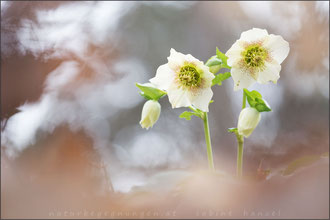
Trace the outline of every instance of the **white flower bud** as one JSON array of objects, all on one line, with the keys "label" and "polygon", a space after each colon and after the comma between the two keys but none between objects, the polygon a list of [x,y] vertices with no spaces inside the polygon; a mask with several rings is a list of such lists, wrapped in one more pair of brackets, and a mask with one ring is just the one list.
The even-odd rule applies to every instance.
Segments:
[{"label": "white flower bud", "polygon": [[161,110],[161,105],[157,102],[159,101],[149,100],[144,104],[142,111],[142,114],[140,123],[142,128],[146,128],[147,129],[151,127],[155,124],[159,117]]},{"label": "white flower bud", "polygon": [[261,118],[261,114],[255,108],[249,107],[248,108],[244,108],[241,112],[239,116],[238,123],[238,132],[239,134],[244,136],[245,137],[249,137],[252,133],[258,124]]}]

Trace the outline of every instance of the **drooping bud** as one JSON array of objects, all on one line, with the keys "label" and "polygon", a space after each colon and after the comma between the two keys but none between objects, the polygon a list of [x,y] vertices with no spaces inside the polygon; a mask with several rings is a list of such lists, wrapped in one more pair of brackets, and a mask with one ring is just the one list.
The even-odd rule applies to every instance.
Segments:
[{"label": "drooping bud", "polygon": [[250,107],[247,108],[244,108],[241,112],[239,116],[238,123],[238,132],[239,134],[244,136],[245,137],[249,137],[257,126],[261,118],[261,113],[254,108]]},{"label": "drooping bud", "polygon": [[140,124],[142,128],[144,128],[148,129],[154,125],[158,119],[161,111],[161,106],[158,101],[152,100],[148,100],[144,105],[142,110],[142,114]]}]

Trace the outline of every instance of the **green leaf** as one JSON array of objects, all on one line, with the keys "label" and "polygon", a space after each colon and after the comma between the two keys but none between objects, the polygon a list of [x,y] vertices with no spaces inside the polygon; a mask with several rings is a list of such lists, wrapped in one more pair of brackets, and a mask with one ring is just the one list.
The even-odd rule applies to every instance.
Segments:
[{"label": "green leaf", "polygon": [[228,128],[228,130],[227,131],[231,133],[235,133],[239,130],[236,128]]},{"label": "green leaf", "polygon": [[256,98],[256,103],[255,108],[260,112],[268,112],[272,110],[266,101],[267,100],[265,100],[261,98]]},{"label": "green leaf", "polygon": [[244,88],[243,90],[247,98],[247,100],[250,106],[256,109],[260,112],[267,112],[271,111],[271,109],[268,103],[263,99],[261,94],[257,91],[256,90],[250,91]]},{"label": "green leaf", "polygon": [[167,93],[159,89],[142,84],[136,83],[136,86],[141,90],[140,95],[149,100],[154,100],[158,101],[159,99],[165,95]]},{"label": "green leaf", "polygon": [[195,112],[186,111],[182,113],[181,113],[179,117],[181,118],[185,118],[187,120],[191,120],[191,116],[196,116],[201,118],[201,115],[199,113]]},{"label": "green leaf", "polygon": [[251,95],[257,98],[262,98],[262,96],[258,91],[254,90],[253,89],[250,93]]},{"label": "green leaf", "polygon": [[231,77],[231,73],[229,72],[224,72],[226,73],[221,73],[215,76],[215,77],[212,81],[212,86],[217,84],[217,85],[221,86],[223,81]]},{"label": "green leaf", "polygon": [[223,68],[228,68],[228,69],[232,68],[228,66],[227,61],[228,57],[223,53],[216,47],[216,54],[218,58],[222,61],[222,64]]},{"label": "green leaf", "polygon": [[310,156],[305,156],[295,160],[289,164],[287,168],[283,171],[282,175],[289,175],[293,173],[297,170],[304,167],[308,166],[314,163],[320,159],[320,155],[308,155]]}]

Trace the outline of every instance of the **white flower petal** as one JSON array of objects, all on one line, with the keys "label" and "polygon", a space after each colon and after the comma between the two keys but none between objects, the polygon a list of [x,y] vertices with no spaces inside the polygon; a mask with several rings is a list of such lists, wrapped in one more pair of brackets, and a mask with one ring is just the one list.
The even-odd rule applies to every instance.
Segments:
[{"label": "white flower petal", "polygon": [[204,82],[203,83],[203,88],[210,87],[212,86],[212,81],[215,77],[214,74],[209,71],[209,67],[208,67],[204,65],[203,66],[199,66],[199,68],[201,68],[203,72],[203,76],[202,77]]},{"label": "white flower petal", "polygon": [[265,62],[266,68],[264,71],[260,72],[259,72],[257,81],[262,84],[266,84],[270,81],[274,82],[272,83],[277,83],[277,81],[280,77],[279,73],[281,69],[281,65],[279,64],[275,61],[271,62],[273,63]]},{"label": "white flower petal", "polygon": [[170,52],[170,56],[166,59],[168,59],[168,63],[169,67],[175,71],[179,68],[184,64],[186,55],[185,55],[181,53],[176,51],[175,49],[171,48]]},{"label": "white flower petal", "polygon": [[270,52],[271,53],[271,57],[275,60],[280,64],[282,63],[284,59],[288,56],[289,50],[290,50],[289,43],[282,38],[282,36],[276,35],[270,34],[272,35],[269,35],[263,44],[263,46],[267,48]]},{"label": "white flower petal", "polygon": [[174,81],[169,88],[167,93],[169,100],[169,101],[172,105],[172,108],[186,107],[191,106],[191,103],[188,96],[189,94],[188,90],[181,89]]},{"label": "white flower petal", "polygon": [[209,107],[209,102],[211,101],[213,94],[213,93],[210,87],[209,87],[205,89],[200,89],[199,91],[191,92],[189,93],[189,97],[193,106],[205,112],[208,112],[209,110],[208,105]]},{"label": "white flower petal", "polygon": [[264,29],[254,28],[247,31],[243,32],[242,33],[240,39],[240,40],[248,42],[255,42],[261,40],[267,36],[268,34],[267,30]]},{"label": "white flower petal", "polygon": [[[187,107],[194,105],[196,107],[204,111],[208,111],[208,106],[213,94],[212,89],[211,91],[212,81],[215,76],[209,71],[209,67],[205,66],[203,62],[195,58],[189,54],[185,55],[176,51],[171,48],[170,55],[168,58],[168,63],[161,66],[157,70],[156,76],[150,80],[156,87],[166,91],[170,102],[172,104],[172,108]],[[190,87],[183,83],[177,80],[177,75],[182,67],[189,63],[195,66],[199,70],[204,71],[201,75],[201,84],[196,87]]]},{"label": "white flower petal", "polygon": [[247,72],[242,69],[233,67],[231,70],[231,75],[233,79],[234,83],[234,91],[236,91],[240,89],[247,88],[255,82],[255,79],[251,76],[249,72]]},{"label": "white flower petal", "polygon": [[236,63],[241,59],[241,54],[244,49],[242,46],[242,41],[239,40],[238,39],[226,53],[225,55],[228,57],[227,62],[228,65],[232,67]]},{"label": "white flower petal", "polygon": [[[234,45],[227,51],[226,56],[228,56],[227,64],[232,67],[231,74],[235,84],[233,89],[236,90],[249,87],[251,85],[256,81],[260,83],[265,84],[271,81],[276,83],[279,78],[279,73],[281,69],[280,65],[287,56],[290,50],[288,42],[284,40],[281,36],[273,35],[274,34],[268,35],[268,31],[264,29],[254,28],[253,29],[246,31],[242,33],[240,39],[236,41]],[[261,46],[268,50],[270,54],[270,59],[265,60],[265,67],[264,71],[257,73],[257,68],[253,68],[239,62],[243,60],[242,56],[242,52],[250,45],[256,43],[261,44]],[[250,71],[254,73],[256,74],[251,75]]]},{"label": "white flower petal", "polygon": [[185,61],[190,63],[194,63],[196,65],[203,65],[203,62],[197,59],[190,54],[186,54],[188,55],[185,55]]},{"label": "white flower petal", "polygon": [[168,90],[168,89],[172,82],[175,78],[175,74],[172,69],[167,65],[169,64],[166,64],[159,66],[157,70],[156,75],[155,77],[149,80],[152,84],[153,84],[158,88],[164,90]]}]

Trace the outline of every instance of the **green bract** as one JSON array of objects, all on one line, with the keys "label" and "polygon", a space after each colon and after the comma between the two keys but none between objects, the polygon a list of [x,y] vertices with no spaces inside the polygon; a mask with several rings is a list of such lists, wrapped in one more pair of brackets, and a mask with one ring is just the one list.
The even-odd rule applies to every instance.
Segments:
[{"label": "green bract", "polygon": [[228,128],[227,131],[231,133],[237,133],[237,130],[239,129],[235,128]]},{"label": "green bract", "polygon": [[203,119],[204,112],[198,109],[192,107],[188,107],[192,110],[192,112],[190,111],[186,111],[182,113],[181,113],[179,117],[181,118],[185,118],[187,120],[191,120],[191,116],[195,116],[200,118]]},{"label": "green bract", "polygon": [[[228,69],[232,68],[227,64],[227,59],[228,59],[225,54],[223,54],[217,47],[216,50],[216,55],[213,56],[204,64],[209,67],[210,72],[211,72],[214,74],[218,73],[222,68]],[[229,72],[224,72],[226,73],[221,73],[217,75],[215,75],[215,77],[212,82],[212,86],[217,85],[221,86],[223,81],[231,77],[231,73]]]},{"label": "green bract", "polygon": [[186,111],[182,113],[181,113],[179,117],[181,118],[185,118],[187,120],[191,120],[191,116],[194,116],[192,115],[199,117],[201,117],[199,113],[187,111]]},{"label": "green bract", "polygon": [[223,53],[216,47],[216,53],[217,57],[224,63],[222,64],[223,68],[231,69],[230,68],[232,67],[228,66],[227,61],[228,57]]},{"label": "green bract", "polygon": [[221,73],[215,76],[215,77],[212,81],[212,86],[217,84],[217,85],[221,86],[222,85],[222,81],[223,81],[231,77],[231,73],[229,72],[224,72],[226,73]]},{"label": "green bract", "polygon": [[263,99],[261,94],[255,90],[251,91],[244,89],[243,91],[247,98],[247,100],[250,106],[256,109],[257,111],[262,112],[267,112],[271,111],[271,109],[267,102]]},{"label": "green bract", "polygon": [[230,69],[231,67],[227,65],[227,59],[226,55],[221,52],[220,52],[218,48],[216,48],[216,55],[213,56],[204,64],[209,67],[211,73],[216,74],[219,70],[223,68]]},{"label": "green bract", "polygon": [[148,100],[153,100],[157,101],[167,93],[159,89],[152,87],[137,83],[136,82],[136,86],[142,91],[138,93]]}]

